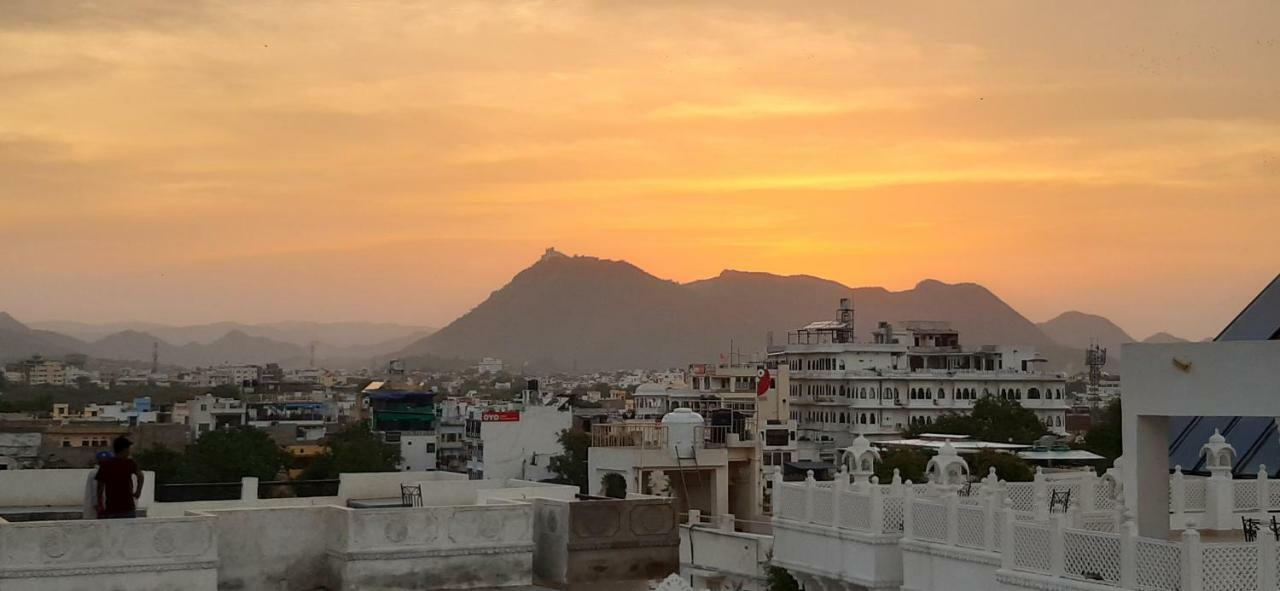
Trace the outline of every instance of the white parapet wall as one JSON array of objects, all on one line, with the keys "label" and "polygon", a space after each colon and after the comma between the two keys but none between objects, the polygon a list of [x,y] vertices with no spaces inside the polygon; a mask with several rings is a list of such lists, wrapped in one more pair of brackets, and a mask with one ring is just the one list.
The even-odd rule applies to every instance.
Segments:
[{"label": "white parapet wall", "polygon": [[336,589],[442,589],[531,585],[533,568],[532,504],[511,502],[481,506],[432,507],[361,510],[330,508],[329,530],[334,534],[327,552],[328,567]]},{"label": "white parapet wall", "polygon": [[217,587],[218,548],[213,517],[192,516],[178,518],[62,521],[0,524],[0,589],[7,591],[97,591],[106,589],[215,591]]}]

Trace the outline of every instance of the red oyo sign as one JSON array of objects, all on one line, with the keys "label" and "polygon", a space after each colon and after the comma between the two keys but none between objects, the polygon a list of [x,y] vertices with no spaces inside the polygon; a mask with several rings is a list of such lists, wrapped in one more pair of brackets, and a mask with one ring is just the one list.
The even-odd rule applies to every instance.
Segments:
[{"label": "red oyo sign", "polygon": [[482,414],[481,418],[482,422],[518,422],[520,419],[520,411],[487,411]]}]

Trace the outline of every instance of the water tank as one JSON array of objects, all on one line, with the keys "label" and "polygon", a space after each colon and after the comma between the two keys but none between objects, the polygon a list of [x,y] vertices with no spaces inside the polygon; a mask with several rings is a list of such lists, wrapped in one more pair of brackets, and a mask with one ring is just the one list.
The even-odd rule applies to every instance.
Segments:
[{"label": "water tank", "polygon": [[668,444],[674,448],[679,458],[691,458],[700,436],[700,429],[704,424],[703,417],[687,408],[678,408],[667,414],[661,420],[661,424],[666,427]]}]

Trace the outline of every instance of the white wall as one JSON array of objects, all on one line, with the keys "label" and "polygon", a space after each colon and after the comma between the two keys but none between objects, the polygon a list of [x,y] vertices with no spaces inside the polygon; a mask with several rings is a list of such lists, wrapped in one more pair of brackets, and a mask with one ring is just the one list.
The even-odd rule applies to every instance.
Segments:
[{"label": "white wall", "polygon": [[401,466],[405,471],[413,471],[434,470],[436,466],[436,445],[437,439],[436,435],[416,435],[402,434],[400,442]]},{"label": "white wall", "polygon": [[1280,341],[1234,341],[1228,342],[1124,345],[1123,408],[1124,489],[1127,499],[1133,490],[1140,535],[1164,538],[1168,529],[1168,501],[1167,418],[1181,416],[1235,416],[1280,417],[1280,397],[1276,394],[1280,380]]},{"label": "white wall", "polygon": [[[34,469],[32,470],[8,470],[0,471],[0,507],[82,507],[89,469]],[[153,503],[155,476],[153,472],[144,471],[144,486],[142,495],[138,503],[140,509],[147,509]]]},{"label": "white wall", "polygon": [[534,481],[549,479],[555,477],[547,468],[551,457],[563,452],[557,438],[560,432],[570,428],[572,423],[572,412],[541,406],[530,406],[521,411],[520,421],[506,422],[481,422],[481,437],[484,443],[484,478],[515,478]]}]

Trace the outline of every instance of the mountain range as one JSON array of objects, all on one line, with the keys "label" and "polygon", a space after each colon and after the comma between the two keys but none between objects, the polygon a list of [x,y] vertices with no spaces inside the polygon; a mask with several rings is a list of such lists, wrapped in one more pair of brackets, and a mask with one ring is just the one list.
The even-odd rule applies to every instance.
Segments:
[{"label": "mountain range", "polygon": [[[542,369],[577,370],[678,367],[694,362],[722,360],[731,348],[743,355],[764,353],[769,334],[778,345],[786,343],[787,333],[810,322],[834,318],[840,297],[853,297],[856,338],[867,341],[879,321],[940,320],[951,322],[965,344],[1019,344],[1037,347],[1049,360],[1052,368],[1064,371],[1080,371],[1089,338],[1111,322],[1093,323],[1094,316],[1071,314],[1041,326],[1033,323],[987,289],[974,283],[951,284],[924,279],[911,289],[893,292],[879,287],[853,287],[811,276],[789,276],[728,270],[715,277],[683,284],[658,278],[629,263],[582,256],[567,256],[552,250],[462,317],[397,354],[411,361],[417,356],[478,358],[484,356],[501,357],[511,365],[525,364]],[[1117,334],[1105,333],[1106,340],[1131,341],[1119,328]]]},{"label": "mountain range", "polygon": [[[1105,317],[1071,311],[1037,325],[983,286],[972,283],[951,284],[927,279],[908,290],[892,291],[879,287],[852,287],[817,277],[727,270],[712,278],[684,283],[659,278],[627,262],[564,254],[551,250],[470,311],[436,332],[423,327],[368,323],[281,323],[252,325],[227,322],[180,327],[140,323],[93,324],[49,321],[27,326],[0,312],[0,359],[10,360],[36,353],[52,356],[78,352],[105,359],[149,361],[155,345],[163,363],[186,366],[273,362],[288,366],[305,366],[314,342],[317,360],[330,367],[368,367],[398,356],[420,367],[458,366],[460,361],[493,356],[533,372],[675,367],[727,358],[731,350],[743,357],[762,355],[769,343],[785,344],[788,332],[816,320],[834,319],[840,297],[853,297],[856,338],[867,341],[880,321],[943,320],[958,330],[965,345],[1002,344],[1035,346],[1049,360],[1051,369],[1072,372],[1082,370],[1083,350],[1095,342],[1110,349],[1108,371],[1118,371],[1121,344],[1136,340]],[[1166,333],[1156,333],[1148,342],[1183,341]]]},{"label": "mountain range", "polygon": [[286,367],[304,367],[309,363],[313,343],[317,362],[329,367],[367,367],[372,359],[392,353],[430,333],[429,328],[379,323],[315,323],[297,322],[256,325],[227,322],[190,326],[173,326],[139,323],[120,323],[101,325],[73,322],[48,322],[26,325],[0,311],[0,359],[9,361],[37,354],[57,358],[74,352],[101,359],[150,362],[154,350],[163,364],[187,367],[248,363],[278,363]]}]

